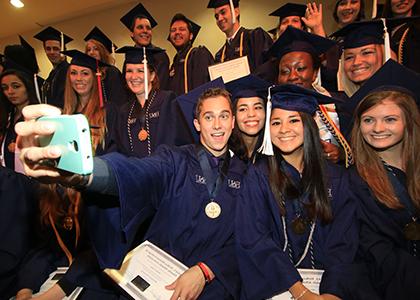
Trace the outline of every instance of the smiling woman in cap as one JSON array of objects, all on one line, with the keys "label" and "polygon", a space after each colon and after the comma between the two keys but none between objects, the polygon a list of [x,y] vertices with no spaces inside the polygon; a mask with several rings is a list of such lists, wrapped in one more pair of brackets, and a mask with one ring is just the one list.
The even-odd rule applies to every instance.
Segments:
[{"label": "smiling woman in cap", "polygon": [[[398,62],[411,69],[417,72],[420,72],[420,60],[417,58],[420,57],[420,20],[418,19],[414,22],[408,22],[391,31],[391,39],[397,46],[397,51]],[[400,1],[394,0],[386,0],[382,17],[390,18],[395,17],[400,17],[398,18],[413,16],[420,16],[420,5],[419,1],[415,0]]]},{"label": "smiling woman in cap", "polygon": [[[355,216],[356,204],[351,196],[348,176],[344,168],[327,162],[323,157],[318,129],[313,117],[320,104],[334,102],[331,98],[310,90],[294,85],[282,85],[270,89],[273,110],[268,112],[262,153],[269,155],[267,160],[260,160],[255,166],[250,166],[238,204],[238,212],[236,218],[237,254],[242,282],[242,299],[266,299],[284,293],[283,297],[298,299],[318,299],[319,295],[324,299],[345,299],[345,275],[355,256],[357,247],[357,228]],[[302,282],[303,272],[297,268],[323,271],[318,292],[309,291],[307,282]]]},{"label": "smiling woman in cap", "polygon": [[420,180],[420,125],[419,102],[420,91],[419,86],[420,79],[419,75],[393,61],[388,61],[351,99],[356,105],[352,138],[356,168],[362,179],[352,183],[353,190],[359,201],[359,218],[361,222],[359,256],[366,265],[371,282],[380,299],[417,299],[420,293]]},{"label": "smiling woman in cap", "polygon": [[[270,55],[278,58],[278,72],[277,83],[282,84],[292,84],[317,91],[320,93],[331,96],[331,93],[322,87],[319,83],[319,71],[321,67],[321,56],[335,45],[334,41],[289,26],[285,31],[269,50]],[[351,150],[345,138],[340,130],[340,119],[334,105],[320,105],[320,109],[317,115],[317,121],[325,149],[325,156],[329,159],[336,162],[344,158],[342,154],[345,153],[345,159],[347,167],[351,162]]]},{"label": "smiling woman in cap", "polygon": [[117,140],[117,151],[130,156],[137,156],[141,157],[150,156],[158,146],[162,144],[175,145],[181,145],[190,143],[192,139],[188,128],[184,121],[177,103],[173,92],[160,90],[159,79],[157,75],[155,55],[165,51],[160,48],[136,47],[126,46],[117,50],[117,53],[125,53],[125,58],[123,72],[128,90],[128,102],[122,106],[117,119],[117,125],[113,127],[114,135]]},{"label": "smiling woman in cap", "polygon": [[266,103],[268,83],[253,75],[248,76],[232,81],[226,84],[226,89],[231,93],[235,118],[235,126],[229,141],[230,149],[240,158],[245,161],[255,163],[257,156],[257,149],[261,146],[265,121],[265,105]]},{"label": "smiling woman in cap", "polygon": [[86,43],[85,49],[85,53],[94,58],[108,65],[100,68],[102,75],[104,99],[105,102],[111,101],[119,106],[127,102],[127,92],[121,72],[114,65],[115,60],[114,57],[116,46],[96,25],[85,37],[84,39]]},{"label": "smiling woman in cap", "polygon": [[333,14],[334,19],[340,28],[345,26],[353,22],[362,20],[365,18],[364,5],[364,0],[336,0],[334,9]]}]

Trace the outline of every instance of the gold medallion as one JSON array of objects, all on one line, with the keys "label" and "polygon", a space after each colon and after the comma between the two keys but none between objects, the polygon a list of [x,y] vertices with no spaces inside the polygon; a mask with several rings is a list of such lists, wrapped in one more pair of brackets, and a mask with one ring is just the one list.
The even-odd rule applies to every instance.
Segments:
[{"label": "gold medallion", "polygon": [[15,142],[11,142],[8,146],[8,151],[12,153],[14,153],[16,149],[16,144]]},{"label": "gold medallion", "polygon": [[405,238],[408,240],[415,241],[420,241],[420,223],[416,222],[417,221],[413,221],[407,224],[406,224],[403,230]]},{"label": "gold medallion", "polygon": [[292,229],[295,234],[301,235],[305,233],[307,228],[307,221],[301,217],[298,217],[294,219],[291,224]]},{"label": "gold medallion", "polygon": [[148,132],[144,129],[142,128],[138,134],[138,139],[143,142],[144,141],[148,138]]},{"label": "gold medallion", "polygon": [[72,230],[73,226],[73,221],[72,217],[68,216],[67,215],[64,219],[63,224],[63,228],[69,231]]},{"label": "gold medallion", "polygon": [[221,208],[219,204],[215,202],[211,201],[213,202],[208,203],[205,208],[205,212],[208,217],[212,219],[214,219],[220,216],[221,212]]}]

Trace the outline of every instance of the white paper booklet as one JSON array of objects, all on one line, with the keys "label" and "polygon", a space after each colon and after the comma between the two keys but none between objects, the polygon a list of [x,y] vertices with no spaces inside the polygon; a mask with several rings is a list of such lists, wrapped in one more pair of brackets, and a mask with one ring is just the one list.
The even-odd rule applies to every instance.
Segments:
[{"label": "white paper booklet", "polygon": [[185,272],[188,268],[176,259],[152,243],[145,241],[127,254],[120,269],[105,269],[104,272],[114,280],[122,288],[131,296],[135,299],[160,300],[168,300],[174,292],[166,289],[165,286],[171,284],[180,275]]},{"label": "white paper booklet", "polygon": [[208,67],[210,79],[213,80],[219,77],[222,77],[224,84],[237,79],[241,78],[250,74],[250,69],[247,56],[242,56],[242,57],[214,65]]}]

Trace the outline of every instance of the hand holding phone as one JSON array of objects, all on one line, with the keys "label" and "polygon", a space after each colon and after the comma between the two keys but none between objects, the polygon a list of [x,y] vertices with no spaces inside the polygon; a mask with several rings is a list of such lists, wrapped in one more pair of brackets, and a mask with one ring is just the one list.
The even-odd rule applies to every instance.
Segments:
[{"label": "hand holding phone", "polygon": [[88,122],[85,116],[81,114],[74,115],[45,116],[38,118],[38,121],[47,121],[55,123],[55,133],[49,136],[42,136],[38,139],[41,147],[50,146],[55,146],[59,148],[62,156],[54,161],[56,168],[70,172],[85,175],[91,174],[93,170],[93,162],[90,129]]}]

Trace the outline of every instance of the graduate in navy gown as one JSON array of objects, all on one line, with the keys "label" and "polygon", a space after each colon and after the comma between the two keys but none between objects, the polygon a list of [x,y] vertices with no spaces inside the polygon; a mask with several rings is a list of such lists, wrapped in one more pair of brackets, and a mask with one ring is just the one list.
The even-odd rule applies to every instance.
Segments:
[{"label": "graduate in navy gown", "polygon": [[[158,25],[157,21],[153,17],[143,5],[142,3],[139,3],[123,16],[122,16],[120,20],[126,28],[130,30],[130,36],[135,44],[135,47],[145,47],[150,49],[158,47],[152,43],[153,28]],[[160,86],[163,89],[168,89],[169,73],[169,57],[165,51],[159,51],[154,54],[154,59],[156,62],[156,71],[159,78]]]},{"label": "graduate in navy gown", "polygon": [[127,91],[123,77],[119,69],[114,66],[115,62],[113,55],[117,46],[96,26],[85,36],[84,41],[86,42],[85,53],[108,65],[101,68],[103,85],[103,90],[105,102],[111,101],[119,107],[127,102]]},{"label": "graduate in navy gown", "polygon": [[[331,98],[319,94],[293,85],[284,85],[271,89],[272,112],[267,111],[267,115],[270,119],[270,131],[266,131],[263,152],[269,156],[266,161],[260,161],[256,167],[251,166],[244,180],[237,211],[236,222],[237,255],[242,281],[241,299],[265,299],[283,293],[291,294],[294,299],[318,299],[319,295],[324,299],[345,299],[343,287],[349,269],[357,250],[358,230],[355,216],[356,204],[350,193],[349,177],[346,169],[324,161],[317,127],[313,117],[319,102],[332,102]],[[297,268],[324,270],[318,292],[309,291]]]},{"label": "graduate in navy gown", "polygon": [[[97,256],[101,267],[119,267],[135,237],[138,227],[148,215],[153,214],[154,219],[145,237],[189,267],[176,281],[166,287],[175,291],[170,299],[233,299],[238,297],[240,286],[238,271],[235,258],[233,233],[236,197],[241,187],[241,177],[245,166],[242,161],[230,155],[227,145],[234,123],[234,119],[229,94],[223,89],[210,89],[199,98],[196,106],[194,123],[195,127],[200,133],[200,145],[191,145],[175,148],[164,146],[150,157],[141,159],[134,157],[128,158],[116,153],[103,156],[95,161],[93,176],[83,177],[79,175],[58,179],[72,185],[83,185],[90,181],[88,190],[119,195],[119,205],[111,207],[105,203],[88,206],[88,213],[92,223],[89,227]],[[53,149],[49,150],[29,147],[36,144],[33,134],[45,134],[51,132],[29,123],[20,123],[17,127],[17,132],[22,135],[23,157],[29,174],[36,177],[48,175],[50,180],[60,172],[38,165],[38,159],[57,157]],[[36,106],[26,111],[28,117],[43,114]],[[49,107],[43,111],[48,115],[60,114],[55,108]]]},{"label": "graduate in navy gown", "polygon": [[202,85],[210,80],[208,69],[210,65],[214,64],[214,60],[213,56],[205,46],[194,47],[193,44],[201,28],[202,27],[192,21],[182,14],[177,13],[172,19],[170,26],[168,39],[177,51],[177,54],[174,56],[169,75],[169,89],[179,95],[186,93],[195,88]]},{"label": "graduate in navy gown", "polygon": [[8,299],[16,294],[17,290],[16,281],[19,268],[23,258],[35,243],[33,233],[33,229],[38,220],[36,218],[38,201],[37,186],[37,182],[21,174],[16,173],[11,169],[0,167],[0,213],[1,217],[0,234],[2,238],[0,245],[0,299]]},{"label": "graduate in navy gown", "polygon": [[244,56],[248,56],[248,61],[251,72],[255,71],[257,67],[263,64],[265,60],[263,53],[267,49],[272,45],[272,40],[268,33],[266,32],[260,27],[253,29],[246,29],[240,25],[240,19],[239,0],[210,0],[208,4],[207,8],[213,8],[218,28],[226,35],[226,41],[222,48],[215,54],[215,60],[217,63],[224,62]]},{"label": "graduate in navy gown", "polygon": [[[83,204],[85,197],[79,192],[69,188],[65,188],[59,185],[43,185],[42,194],[40,198],[39,228],[37,244],[25,258],[20,270],[18,279],[19,297],[25,294],[31,294],[37,292],[49,275],[59,267],[66,267],[75,268],[74,262],[81,254],[90,249],[89,239],[87,235],[85,212]],[[108,151],[112,144],[113,139],[110,138],[108,128],[114,123],[113,119],[116,115],[111,102],[105,104],[99,92],[102,87],[97,83],[102,81],[97,79],[98,68],[103,67],[103,63],[88,55],[76,50],[71,50],[63,52],[72,58],[67,75],[65,84],[64,113],[84,113],[91,127],[92,147],[94,154],[99,155]],[[69,296],[76,286],[75,281],[65,276],[57,282],[62,291]],[[57,287],[52,290],[45,294],[51,296]],[[96,260],[92,260],[89,264],[94,265]],[[96,275],[100,274],[99,266],[98,268]],[[84,288],[90,288],[86,284]]]},{"label": "graduate in navy gown", "polygon": [[[308,89],[312,89],[322,94],[330,96],[336,96],[321,85],[319,79],[319,70],[321,66],[321,56],[335,45],[334,41],[289,26],[277,40],[269,50],[269,54],[278,58],[276,62],[278,69],[278,75],[276,83],[281,84],[291,84],[303,86]],[[329,105],[320,105],[316,116],[316,120],[319,127],[321,137],[324,148],[324,154],[328,160],[335,162],[345,160],[346,166],[350,165],[352,161],[350,147],[341,130],[342,128],[340,121],[342,117],[346,117],[344,113],[337,111],[335,104]]]},{"label": "graduate in navy gown", "polygon": [[[110,130],[115,139],[116,151],[131,156],[136,156],[141,157],[150,156],[160,144],[175,145],[182,145],[192,143],[192,136],[175,98],[175,94],[173,92],[161,90],[156,68],[155,54],[164,51],[158,48],[151,49],[147,48],[130,47],[128,45],[117,50],[118,53],[125,53],[124,72],[123,71],[128,88],[128,102],[122,106],[114,124]],[[146,54],[147,65],[143,61]],[[148,72],[144,74],[145,65]]]},{"label": "graduate in navy gown", "polygon": [[418,299],[420,294],[420,160],[419,152],[420,148],[419,79],[410,76],[413,72],[393,61],[388,61],[351,99],[359,102],[355,112],[354,127],[352,133],[352,143],[354,150],[356,168],[362,179],[352,183],[352,188],[359,201],[359,218],[361,223],[359,257],[366,265],[371,283],[375,289],[379,299]]},{"label": "graduate in navy gown", "polygon": [[23,170],[19,160],[19,151],[16,146],[16,135],[14,127],[17,122],[23,120],[22,115],[22,110],[26,105],[39,103],[36,95],[34,83],[34,75],[37,71],[29,65],[37,65],[36,57],[31,55],[26,48],[20,45],[8,45],[5,49],[4,71],[0,75],[1,92],[0,93],[0,100],[3,106],[1,109],[4,116],[2,127],[0,130],[0,139],[1,143],[0,154],[0,161],[1,165],[9,168],[23,174]]},{"label": "graduate in navy gown", "polygon": [[73,40],[73,39],[53,27],[49,26],[34,36],[34,38],[43,42],[43,46],[46,54],[53,67],[42,87],[42,102],[54,105],[60,108],[63,108],[64,100],[64,86],[67,72],[69,65],[65,56],[59,52],[65,50],[65,45]]},{"label": "graduate in navy gown", "polygon": [[265,121],[265,107],[267,95],[266,91],[269,86],[267,82],[253,75],[249,75],[230,82],[226,84],[226,89],[231,93],[234,107],[235,121],[235,127],[229,142],[230,148],[235,154],[245,161],[254,163],[259,156],[257,150],[261,145],[263,136]]}]

